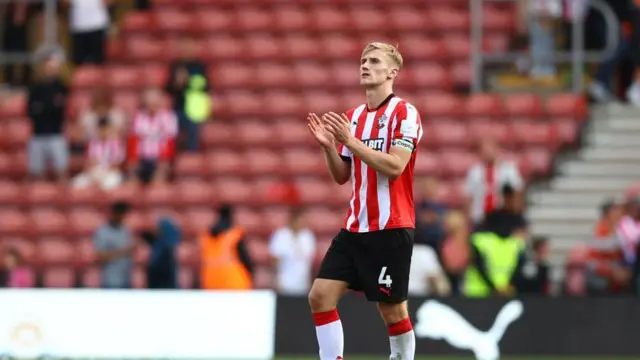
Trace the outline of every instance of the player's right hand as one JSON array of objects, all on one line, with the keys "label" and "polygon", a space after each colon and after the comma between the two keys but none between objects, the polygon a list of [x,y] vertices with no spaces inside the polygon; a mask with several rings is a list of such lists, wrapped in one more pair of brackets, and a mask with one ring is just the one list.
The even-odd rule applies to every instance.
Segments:
[{"label": "player's right hand", "polygon": [[334,141],[333,135],[326,129],[323,121],[314,113],[310,113],[307,118],[308,122],[308,126],[312,134],[318,143],[322,146],[326,148],[330,148],[335,146]]}]

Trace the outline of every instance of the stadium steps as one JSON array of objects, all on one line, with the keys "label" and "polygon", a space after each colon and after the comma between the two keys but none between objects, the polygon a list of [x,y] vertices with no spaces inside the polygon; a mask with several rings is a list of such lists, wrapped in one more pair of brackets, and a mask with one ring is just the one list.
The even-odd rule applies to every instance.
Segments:
[{"label": "stadium steps", "polygon": [[599,214],[599,205],[607,198],[620,196],[628,186],[640,179],[640,124],[638,120],[640,110],[629,106],[615,105],[607,105],[593,108],[590,122],[586,130],[584,147],[572,158],[559,163],[558,175],[547,188],[535,189],[528,194],[529,205],[528,216],[533,234],[546,235],[550,237],[553,250],[553,265],[560,265],[565,258],[567,251],[578,241],[590,240]]}]

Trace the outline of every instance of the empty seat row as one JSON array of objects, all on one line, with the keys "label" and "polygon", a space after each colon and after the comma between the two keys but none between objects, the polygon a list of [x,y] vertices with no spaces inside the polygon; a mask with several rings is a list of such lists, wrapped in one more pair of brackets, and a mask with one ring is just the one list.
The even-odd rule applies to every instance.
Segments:
[{"label": "empty seat row", "polygon": [[[328,91],[361,90],[357,61],[336,63],[328,65],[317,62],[303,62],[291,63],[278,62],[264,63],[258,68],[245,63],[229,62],[210,64],[208,77],[215,88],[228,90],[250,90],[271,89],[305,91]],[[140,65],[139,66],[81,67],[74,72],[71,85],[74,90],[90,90],[97,87],[106,87],[115,90],[142,90],[149,87],[160,87],[165,85],[168,73],[168,65]],[[450,66],[432,62],[420,63],[404,69],[395,86],[397,93],[406,93],[429,89],[442,91],[469,84],[468,61],[455,63]]]},{"label": "empty seat row", "polygon": [[[105,223],[104,212],[88,207],[66,211],[53,208],[45,208],[41,207],[36,210],[24,211],[8,208],[4,209],[0,208],[0,235],[31,238],[56,237],[76,238],[93,235],[98,228]],[[168,206],[158,206],[149,211],[142,211],[136,210],[127,216],[126,224],[135,232],[154,227],[155,221],[165,216],[169,216],[181,226],[185,234],[186,240],[192,240],[198,234],[202,234],[214,224],[216,217],[213,207],[191,208],[183,212]],[[270,206],[261,208],[251,208],[239,207],[236,212],[237,223],[245,228],[250,235],[268,236],[274,228],[281,226],[286,222],[288,212],[286,208],[276,208]],[[335,231],[343,225],[346,209],[324,206],[312,206],[306,212],[306,220],[312,230],[320,234]],[[342,204],[346,204],[347,199],[342,199]],[[324,196],[329,196],[326,191]]]},{"label": "empty seat row", "polygon": [[[571,94],[560,94],[550,95],[546,100],[534,94],[513,94],[502,97],[497,95],[485,94],[469,96],[462,96],[442,91],[426,90],[409,94],[404,98],[416,106],[424,120],[445,117],[454,117],[465,119],[472,117],[505,117],[535,119],[544,117],[567,118],[582,120],[586,119],[587,105],[584,98]],[[365,102],[361,89],[354,89],[340,93],[330,91],[312,90],[305,92],[286,91],[269,89],[263,91],[235,90],[223,91],[213,96],[215,110],[213,117],[220,119],[230,118],[244,121],[243,117],[252,117],[259,120],[271,121],[292,115],[303,122],[309,112],[336,111],[345,111]],[[14,96],[0,101],[0,121],[14,117],[24,117],[26,113],[26,98],[22,96]],[[115,94],[115,104],[129,114],[134,114],[140,104],[140,91],[120,91]],[[76,91],[70,99],[69,110],[75,114],[88,107],[90,94],[85,91]]]},{"label": "empty seat row", "polygon": [[[445,63],[454,60],[468,60],[473,49],[467,33],[447,33],[440,36],[430,36],[425,34],[407,35],[394,37],[381,34],[370,34],[359,37],[350,37],[343,35],[327,35],[320,37],[297,35],[282,37],[265,34],[244,37],[225,35],[210,36],[197,41],[197,56],[205,61],[302,61],[327,61],[339,59],[352,59],[355,65],[363,48],[368,42],[381,41],[398,44],[408,64],[426,61]],[[108,48],[108,54],[111,60],[132,61],[167,62],[178,58],[183,51],[180,47],[180,41],[145,35],[133,35],[120,42],[111,42]],[[486,34],[483,45],[485,51],[503,53],[508,45],[509,37],[506,33]]]},{"label": "empty seat row", "polygon": [[[234,9],[216,8],[187,9],[173,8],[163,8],[150,12],[139,12],[127,16],[122,23],[123,32],[178,32],[193,33],[222,31],[227,32],[278,31],[294,31],[337,32],[354,31],[359,32],[378,31],[383,28],[399,31],[403,30],[418,31],[468,31],[470,27],[470,15],[468,9],[425,4],[421,6],[400,5],[384,8],[373,6],[355,6],[345,7],[320,5],[305,8],[293,6],[279,7],[239,7]],[[515,18],[513,11],[494,6],[485,6],[483,24],[485,29],[507,31],[514,28]]]}]

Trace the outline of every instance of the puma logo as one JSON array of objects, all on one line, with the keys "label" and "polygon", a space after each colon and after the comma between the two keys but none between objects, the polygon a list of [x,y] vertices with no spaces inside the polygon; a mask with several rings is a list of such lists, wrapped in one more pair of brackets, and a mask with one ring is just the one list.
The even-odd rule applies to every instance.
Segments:
[{"label": "puma logo", "polygon": [[391,294],[390,290],[383,287],[379,287],[379,291],[380,291],[388,296],[391,296]]},{"label": "puma logo", "polygon": [[460,349],[469,350],[473,352],[477,360],[498,360],[500,356],[499,344],[508,326],[523,314],[523,303],[518,300],[513,300],[503,306],[497,315],[493,325],[488,331],[484,332],[477,329],[472,325],[455,310],[444,304],[434,300],[430,300],[421,305],[417,312],[417,322],[414,326],[415,334],[419,337],[425,337],[435,340],[445,340],[452,346]]}]

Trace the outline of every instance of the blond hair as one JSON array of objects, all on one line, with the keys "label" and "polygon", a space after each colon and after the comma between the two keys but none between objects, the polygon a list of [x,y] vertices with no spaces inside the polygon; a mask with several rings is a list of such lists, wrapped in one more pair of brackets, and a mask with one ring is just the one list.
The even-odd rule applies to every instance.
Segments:
[{"label": "blond hair", "polygon": [[403,64],[403,60],[402,56],[396,46],[387,43],[379,42],[374,42],[367,44],[364,48],[362,52],[362,57],[369,52],[375,50],[379,50],[381,51],[398,66],[398,70],[402,69]]}]

